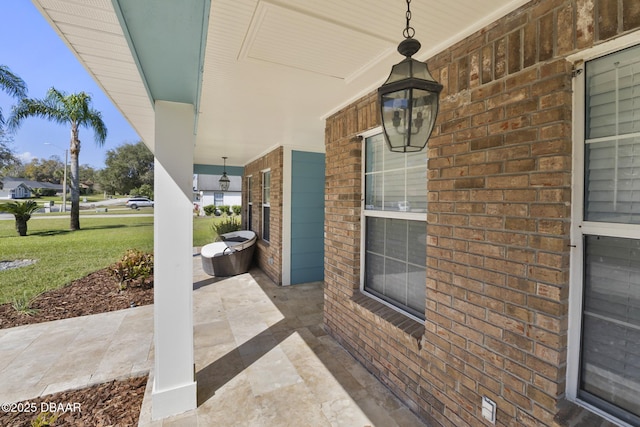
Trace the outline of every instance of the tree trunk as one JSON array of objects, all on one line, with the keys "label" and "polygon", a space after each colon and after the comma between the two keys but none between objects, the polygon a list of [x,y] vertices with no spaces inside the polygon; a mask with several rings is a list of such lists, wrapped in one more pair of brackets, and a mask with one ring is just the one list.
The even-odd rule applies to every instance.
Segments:
[{"label": "tree trunk", "polygon": [[70,230],[80,230],[79,211],[79,164],[80,142],[78,138],[79,130],[77,124],[73,123],[71,130],[70,155],[71,160],[70,165],[71,180],[70,184],[71,190],[71,201],[70,224]]},{"label": "tree trunk", "polygon": [[16,230],[20,236],[26,236],[27,232],[27,220],[21,217],[16,217],[15,221],[16,229]]}]

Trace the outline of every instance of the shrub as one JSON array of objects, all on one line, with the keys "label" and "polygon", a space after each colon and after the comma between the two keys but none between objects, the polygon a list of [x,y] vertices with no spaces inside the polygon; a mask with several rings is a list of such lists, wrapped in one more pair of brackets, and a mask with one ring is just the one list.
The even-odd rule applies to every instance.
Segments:
[{"label": "shrub", "polygon": [[214,234],[214,239],[222,234],[233,232],[241,229],[241,225],[240,220],[232,217],[228,217],[222,220],[214,222],[211,228]]},{"label": "shrub", "polygon": [[231,215],[231,211],[229,206],[227,205],[219,205],[218,208],[222,214]]},{"label": "shrub", "polygon": [[30,200],[23,202],[11,202],[3,204],[0,204],[0,213],[9,213],[14,215],[15,219],[15,224],[16,230],[20,236],[26,236],[28,228],[27,227],[27,223],[31,217],[31,214],[40,208],[36,202],[32,200]]},{"label": "shrub", "polygon": [[27,292],[25,290],[22,296],[13,298],[11,304],[12,308],[17,312],[22,315],[29,316],[36,314],[38,310],[31,307],[37,295],[31,298],[27,296]]},{"label": "shrub", "polygon": [[136,188],[132,188],[129,192],[129,194],[134,195],[143,196],[141,197],[146,197],[153,200],[154,196],[154,191],[153,187],[149,184],[142,184],[141,186]]},{"label": "shrub", "polygon": [[140,281],[139,285],[144,284],[145,279],[153,274],[153,264],[154,266],[153,254],[134,249],[129,249],[121,259],[109,267],[109,271],[119,282],[119,290],[124,290],[135,281]]},{"label": "shrub", "polygon": [[31,427],[47,427],[54,426],[58,418],[58,414],[54,413],[46,412],[41,412],[36,418],[31,421]]},{"label": "shrub", "polygon": [[45,197],[56,196],[57,192],[55,189],[51,188],[33,188],[33,192],[36,197]]},{"label": "shrub", "polygon": [[233,205],[231,208],[233,212],[234,215],[240,215],[242,210],[242,207],[239,205]]},{"label": "shrub", "polygon": [[203,209],[206,215],[209,216],[213,215],[216,209],[216,206],[212,204],[213,205],[207,205],[203,207]]}]

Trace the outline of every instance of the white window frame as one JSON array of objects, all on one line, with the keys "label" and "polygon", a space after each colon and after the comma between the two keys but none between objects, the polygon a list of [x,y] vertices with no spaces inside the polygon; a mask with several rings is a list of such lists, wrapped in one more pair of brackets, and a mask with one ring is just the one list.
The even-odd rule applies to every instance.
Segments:
[{"label": "white window frame", "polygon": [[566,398],[608,420],[621,426],[632,427],[632,426],[609,413],[582,400],[578,396],[579,387],[582,327],[582,304],[584,296],[584,236],[588,235],[640,239],[640,224],[603,223],[584,220],[585,134],[586,91],[585,86],[585,62],[640,44],[640,31],[568,57],[567,60],[576,63],[573,82],[573,154],[571,238],[570,276],[568,318],[568,337],[566,387]]},{"label": "white window frame", "polygon": [[[380,126],[359,135],[362,139],[361,162],[362,167],[361,174],[361,192],[362,196],[361,201],[361,234],[360,257],[360,283],[359,287],[361,292],[371,298],[416,321],[422,323],[425,321],[411,313],[369,292],[365,288],[366,233],[366,218],[371,217],[395,219],[424,222],[426,227],[427,217],[427,213],[417,212],[386,211],[376,210],[369,210],[365,209],[366,183],[365,173],[366,157],[366,139],[383,133],[382,127]],[[426,281],[424,285],[426,289]]]},{"label": "white window frame", "polygon": [[[271,169],[269,168],[261,171],[261,232],[262,240],[269,242],[271,234],[271,221],[270,212],[271,204],[270,206],[271,194]],[[268,238],[264,238],[265,222],[264,223],[265,216],[265,208],[269,208],[269,223]],[[269,201],[265,204],[265,189],[267,188],[265,185],[265,175],[269,174]]]},{"label": "white window frame", "polygon": [[253,175],[249,175],[246,177],[247,193],[247,208],[246,225],[248,230],[252,230],[252,213],[253,215],[252,208],[253,208],[252,195]]}]

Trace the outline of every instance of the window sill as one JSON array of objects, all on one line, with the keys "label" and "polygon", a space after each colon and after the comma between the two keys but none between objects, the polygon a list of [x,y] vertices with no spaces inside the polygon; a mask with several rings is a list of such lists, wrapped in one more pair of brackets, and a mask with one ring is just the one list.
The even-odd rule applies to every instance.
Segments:
[{"label": "window sill", "polygon": [[564,399],[560,399],[557,406],[558,410],[553,420],[560,425],[578,425],[596,425],[604,427],[613,427],[617,426],[613,422],[609,421],[584,407],[574,402]]},{"label": "window sill", "polygon": [[351,300],[359,309],[377,317],[388,324],[390,328],[393,328],[404,334],[413,337],[419,348],[424,332],[424,323],[421,322],[380,302],[368,295],[362,292],[358,292],[353,296]]}]

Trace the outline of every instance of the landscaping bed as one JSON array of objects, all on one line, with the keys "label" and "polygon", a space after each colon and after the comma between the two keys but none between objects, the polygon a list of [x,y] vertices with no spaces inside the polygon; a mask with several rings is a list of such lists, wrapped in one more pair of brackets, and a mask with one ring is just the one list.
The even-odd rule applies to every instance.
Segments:
[{"label": "landscaping bed", "polygon": [[[112,381],[81,389],[57,393],[14,404],[16,411],[0,411],[0,426],[31,426],[36,417],[46,418],[53,414],[47,413],[40,415],[43,410],[57,409],[57,417],[53,423],[40,425],[63,426],[132,426],[137,425],[148,376],[144,376],[117,381]],[[34,313],[30,315],[17,312],[11,304],[0,304],[0,329],[129,308],[133,302],[136,306],[153,304],[153,277],[147,278],[143,284],[132,286],[121,292],[117,280],[109,273],[108,269],[102,269],[61,288],[42,293],[29,304]],[[64,407],[56,406],[51,404],[64,404]]]},{"label": "landscaping bed", "polygon": [[118,281],[105,268],[90,274],[63,287],[45,292],[34,298],[29,306],[34,311],[29,315],[19,312],[9,303],[0,305],[0,329],[23,325],[81,316],[123,309],[131,307],[132,303],[139,306],[153,303],[153,277],[148,278],[142,285],[129,286],[125,291],[119,291]]},{"label": "landscaping bed", "polygon": [[34,424],[45,426],[137,426],[147,381],[147,375],[118,381],[113,381],[81,389],[67,391],[44,396],[27,401],[13,404],[15,410],[11,409],[0,411],[0,425],[8,427],[19,427],[32,426],[35,420],[49,419],[53,423],[47,424]]}]

